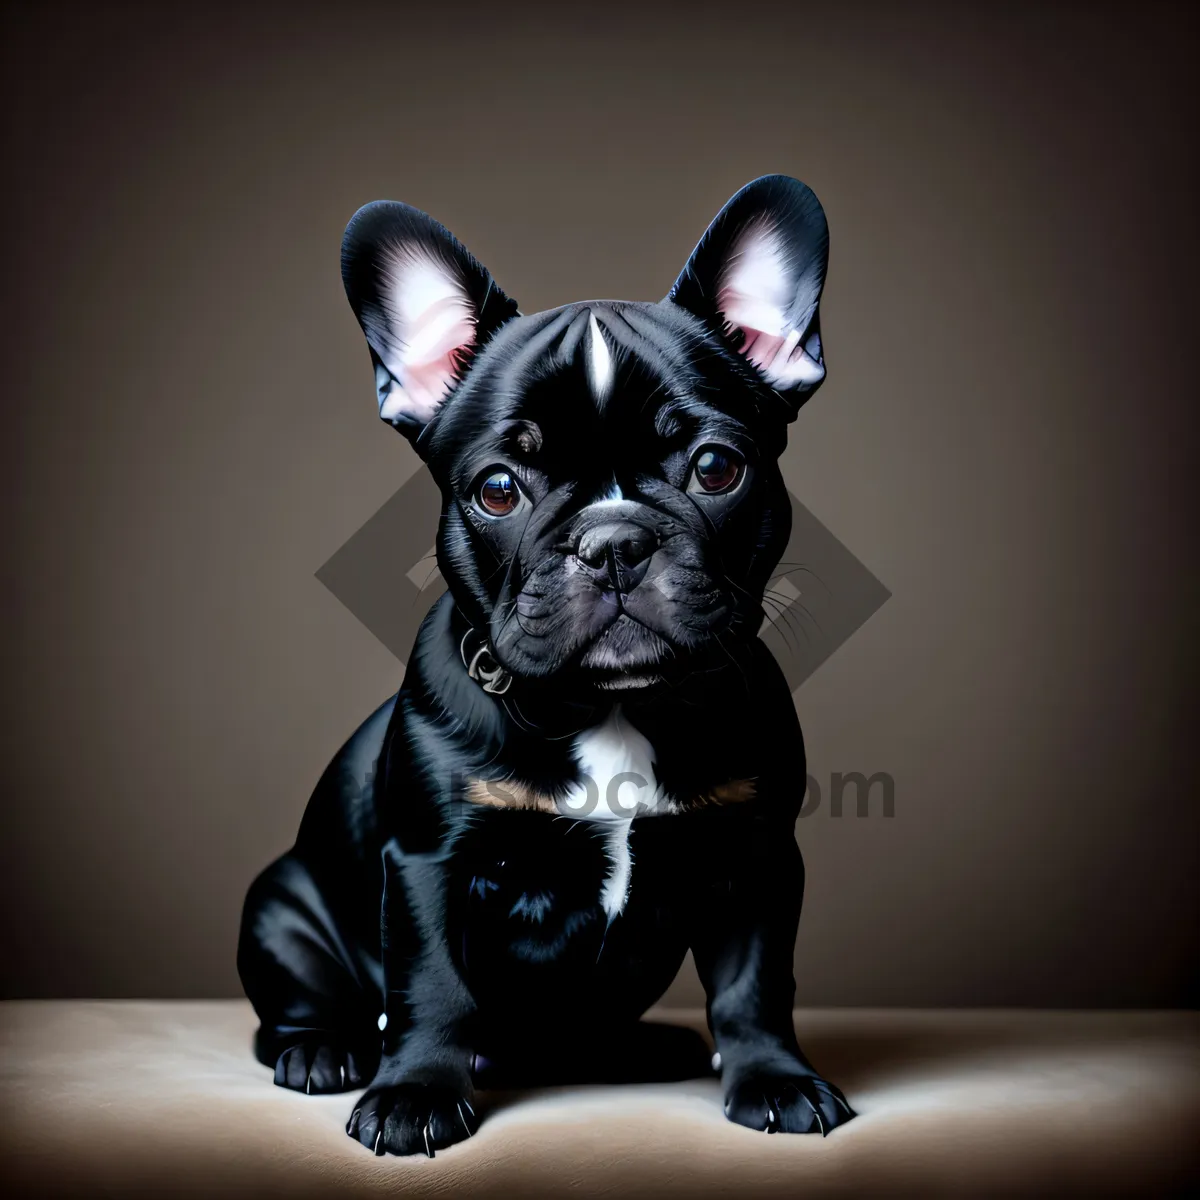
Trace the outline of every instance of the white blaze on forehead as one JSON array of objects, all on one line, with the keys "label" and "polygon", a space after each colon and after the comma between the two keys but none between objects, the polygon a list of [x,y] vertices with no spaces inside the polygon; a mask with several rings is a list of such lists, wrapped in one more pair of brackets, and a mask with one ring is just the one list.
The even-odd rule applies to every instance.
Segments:
[{"label": "white blaze on forehead", "polygon": [[602,332],[594,314],[589,313],[588,328],[586,338],[587,367],[590,385],[597,400],[602,401],[606,399],[611,390],[614,372],[613,359]]},{"label": "white blaze on forehead", "polygon": [[761,221],[747,228],[737,241],[718,286],[717,307],[730,329],[740,329],[744,335],[742,353],[761,370],[771,384],[791,386],[800,383],[812,383],[824,377],[825,367],[807,353],[800,341],[814,315],[815,305],[796,321],[789,312],[795,300],[793,274],[783,239],[768,223]]},{"label": "white blaze on forehead", "polygon": [[619,504],[624,502],[623,493],[615,478],[588,507],[591,508]]},{"label": "white blaze on forehead", "polygon": [[452,385],[460,353],[474,344],[476,334],[474,309],[460,279],[449,265],[418,247],[403,245],[387,247],[381,257],[381,306],[391,337],[381,360],[395,382],[381,404],[381,416],[388,420],[401,414],[428,422]]}]

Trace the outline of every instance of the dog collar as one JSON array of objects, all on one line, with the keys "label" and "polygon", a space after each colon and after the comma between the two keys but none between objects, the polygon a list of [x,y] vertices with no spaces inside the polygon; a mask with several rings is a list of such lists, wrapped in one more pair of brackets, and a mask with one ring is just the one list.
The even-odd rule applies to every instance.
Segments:
[{"label": "dog collar", "polygon": [[472,627],[467,630],[460,643],[460,655],[470,678],[479,684],[485,692],[494,695],[504,695],[512,684],[512,675],[498,663],[487,640]]}]

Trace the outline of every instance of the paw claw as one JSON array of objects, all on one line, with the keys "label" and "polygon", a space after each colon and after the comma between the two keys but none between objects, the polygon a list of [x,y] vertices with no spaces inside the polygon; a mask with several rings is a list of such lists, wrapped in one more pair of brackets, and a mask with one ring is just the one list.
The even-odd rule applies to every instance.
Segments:
[{"label": "paw claw", "polygon": [[[459,1101],[456,1106],[459,1118],[469,1137],[474,1136],[474,1131],[464,1115],[462,1109],[462,1105],[467,1101]],[[469,1103],[466,1107],[470,1108]]]},{"label": "paw claw", "polygon": [[364,1096],[346,1128],[348,1134],[379,1156],[390,1153],[398,1155],[423,1154],[432,1159],[438,1150],[446,1148],[474,1134],[473,1122],[467,1119],[463,1107],[474,1118],[474,1111],[469,1101],[451,1087],[413,1083],[374,1085]]},{"label": "paw claw", "polygon": [[724,1104],[725,1116],[733,1122],[770,1134],[779,1132],[798,1133],[820,1133],[822,1138],[855,1115],[838,1090],[824,1080],[808,1074],[786,1075],[747,1076],[731,1087]]},{"label": "paw claw", "polygon": [[848,1103],[839,1088],[823,1079],[818,1078],[814,1081],[816,1086],[826,1093],[829,1097],[843,1112],[847,1121],[852,1119],[857,1115]]},{"label": "paw claw", "polygon": [[274,1080],[277,1085],[309,1095],[336,1093],[362,1084],[354,1053],[344,1047],[325,1041],[310,1040],[292,1046],[282,1052],[276,1063]]}]

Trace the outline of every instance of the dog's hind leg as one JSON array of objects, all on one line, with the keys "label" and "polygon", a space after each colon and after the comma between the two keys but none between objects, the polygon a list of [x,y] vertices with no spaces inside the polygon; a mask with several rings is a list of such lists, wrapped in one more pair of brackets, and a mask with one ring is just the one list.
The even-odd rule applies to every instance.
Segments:
[{"label": "dog's hind leg", "polygon": [[274,1068],[277,1085],[312,1093],[336,1092],[362,1087],[375,1075],[382,1040],[377,1023],[382,1004],[380,963],[341,929],[307,866],[291,853],[269,866],[251,885],[244,908],[238,948],[238,973],[261,1022],[255,1041],[257,1059]]}]

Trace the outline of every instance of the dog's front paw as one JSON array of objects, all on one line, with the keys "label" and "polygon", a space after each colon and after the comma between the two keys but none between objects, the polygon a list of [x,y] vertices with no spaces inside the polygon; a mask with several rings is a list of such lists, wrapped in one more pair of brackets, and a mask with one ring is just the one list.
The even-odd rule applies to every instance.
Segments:
[{"label": "dog's front paw", "polygon": [[335,1093],[360,1088],[373,1073],[376,1063],[365,1064],[354,1052],[337,1046],[315,1041],[306,1041],[289,1048],[280,1055],[276,1064],[274,1082],[279,1086],[312,1094]]},{"label": "dog's front paw", "polygon": [[809,1133],[820,1132],[824,1137],[834,1128],[851,1120],[855,1115],[838,1088],[816,1075],[795,1075],[764,1074],[748,1076],[732,1086],[726,1096],[724,1111],[729,1120],[753,1129],[768,1132]]},{"label": "dog's front paw", "polygon": [[474,1134],[478,1123],[474,1109],[468,1099],[452,1088],[418,1083],[404,1083],[396,1085],[372,1086],[363,1096],[348,1122],[347,1133],[378,1155],[389,1153],[400,1155],[423,1153],[432,1158],[437,1149],[443,1149]]}]

